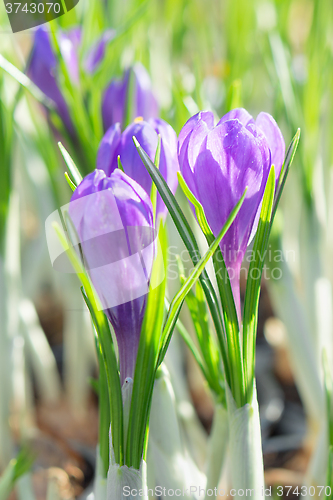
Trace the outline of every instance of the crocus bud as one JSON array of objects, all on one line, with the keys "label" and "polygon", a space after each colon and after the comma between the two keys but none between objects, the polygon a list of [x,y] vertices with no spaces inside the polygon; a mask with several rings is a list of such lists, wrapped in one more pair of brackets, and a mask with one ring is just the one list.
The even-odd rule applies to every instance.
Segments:
[{"label": "crocus bud", "polygon": [[103,61],[108,43],[114,38],[116,31],[110,29],[105,31],[99,39],[92,46],[89,50],[87,54],[84,62],[84,66],[87,73],[93,74],[98,68],[101,62]]},{"label": "crocus bud", "polygon": [[121,383],[128,377],[133,378],[136,358],[154,256],[154,235],[152,206],[149,197],[141,186],[117,168],[108,178],[102,170],[96,170],[84,178],[73,194],[70,204],[69,213],[76,230],[87,270],[104,309],[114,328],[119,352]]},{"label": "crocus bud", "polygon": [[231,211],[242,195],[246,187],[248,188],[244,202],[235,220],[222,240],[220,246],[229,274],[239,319],[241,317],[240,310],[239,278],[241,266],[247,247],[257,228],[259,211],[272,161],[275,162],[277,180],[283,163],[285,145],[280,130],[271,116],[261,112],[256,121],[243,109],[236,109],[227,114],[214,127],[214,118],[212,112],[202,112],[191,118],[185,125],[179,135],[178,150],[180,168],[187,184],[204,208],[207,220],[215,237],[219,233]]},{"label": "crocus bud", "polygon": [[122,129],[126,126],[126,119],[130,122],[140,115],[146,120],[158,116],[158,106],[155,98],[152,92],[150,79],[146,70],[141,64],[137,63],[133,67],[126,70],[122,80],[112,80],[104,93],[102,105],[102,111],[104,130],[107,131],[109,127],[119,122]]},{"label": "crocus bud", "polygon": [[[177,137],[172,127],[161,119],[151,119],[147,122],[142,120],[137,120],[127,127],[122,134],[119,123],[109,128],[101,142],[97,157],[97,168],[104,170],[108,176],[118,167],[118,157],[119,155],[125,173],[141,185],[148,195],[150,195],[152,181],[138,153],[133,141],[133,136],[135,136],[142,147],[154,162],[158,141],[158,133],[161,137],[161,149],[159,169],[172,192],[175,193],[177,186],[177,172],[179,168],[177,156]],[[165,217],[167,213],[166,207],[158,193],[157,199],[156,214]]]}]

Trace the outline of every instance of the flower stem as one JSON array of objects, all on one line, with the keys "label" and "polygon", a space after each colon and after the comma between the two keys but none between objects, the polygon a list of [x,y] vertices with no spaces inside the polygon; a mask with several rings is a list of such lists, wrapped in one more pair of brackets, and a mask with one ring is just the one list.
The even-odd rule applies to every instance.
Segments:
[{"label": "flower stem", "polygon": [[206,470],[207,481],[206,486],[206,493],[205,500],[209,498],[216,498],[216,496],[208,496],[207,491],[218,487],[225,458],[228,441],[228,413],[225,407],[220,404],[218,404],[215,409],[214,418],[209,441],[208,456]]}]

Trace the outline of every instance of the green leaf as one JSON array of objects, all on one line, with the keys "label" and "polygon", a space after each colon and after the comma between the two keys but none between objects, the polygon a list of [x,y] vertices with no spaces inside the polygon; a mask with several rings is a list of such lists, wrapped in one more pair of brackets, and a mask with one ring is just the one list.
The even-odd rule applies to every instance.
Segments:
[{"label": "green leaf", "polygon": [[[327,482],[326,486],[330,487],[330,493],[325,496],[327,500],[332,500],[333,484],[333,447],[332,444],[329,448],[328,458],[327,475]],[[326,487],[325,490],[326,492]],[[328,487],[327,490],[328,492]]]},{"label": "green leaf", "polygon": [[329,443],[333,448],[333,381],[332,374],[330,370],[326,349],[323,352],[324,383],[326,398],[326,405],[327,415],[328,429]]},{"label": "green leaf", "polygon": [[7,108],[7,107],[1,98],[4,92],[2,79],[0,81],[0,145],[1,143],[0,151],[1,171],[0,194],[0,255],[2,255],[4,251],[4,239],[9,202],[10,193],[11,187],[12,167],[13,136],[14,129],[13,124],[13,115],[12,110]]},{"label": "green leaf", "polygon": [[[153,216],[154,224],[156,227],[156,219],[157,199],[157,192],[156,185],[152,182],[150,197],[152,203],[153,211]],[[158,141],[156,150],[154,163],[157,169],[159,169],[161,150],[161,136],[162,135],[158,134]]]},{"label": "green leaf", "polygon": [[26,89],[40,102],[50,110],[54,110],[55,108],[54,102],[47,97],[29,78],[29,77],[22,72],[11,63],[2,55],[0,53],[0,67],[4,70],[16,80],[20,85]]},{"label": "green leaf", "polygon": [[64,147],[61,142],[58,142],[58,145],[64,159],[68,167],[74,181],[73,183],[77,186],[81,183],[82,179],[82,175],[80,173],[73,160],[66,149]]},{"label": "green leaf", "polygon": [[[104,467],[104,476],[106,479],[109,466],[109,453],[110,447],[109,440],[109,436],[111,421],[110,407],[111,407],[108,385],[108,381],[103,354],[103,351],[99,341],[97,341],[97,351],[99,371],[99,378],[96,382],[98,388],[99,408],[99,451]],[[87,303],[87,298],[85,295],[83,290],[81,290]]]},{"label": "green leaf", "polygon": [[153,267],[145,314],[141,332],[136,363],[134,377],[132,397],[128,429],[126,456],[126,465],[139,470],[142,459],[152,394],[159,352],[160,338],[162,330],[164,311],[164,301],[166,285],[166,254],[167,248],[166,231],[162,224],[160,224],[159,233],[159,238],[160,246],[157,252]]},{"label": "green leaf", "polygon": [[213,257],[214,268],[218,287],[221,301],[225,328],[228,341],[228,348],[230,368],[231,378],[230,388],[236,404],[240,407],[244,406],[245,389],[243,360],[241,348],[240,330],[234,298],[228,271],[220,248],[219,247]]},{"label": "green leaf", "polygon": [[27,448],[23,448],[19,453],[16,459],[11,460],[9,464],[5,470],[2,474],[0,478],[0,500],[6,500],[11,492],[17,480],[28,472],[31,468],[33,464],[35,457],[33,453]]},{"label": "green leaf", "polygon": [[255,345],[257,329],[258,315],[258,307],[261,283],[261,277],[271,229],[271,221],[275,187],[275,172],[274,165],[272,165],[265,189],[257,232],[255,238],[252,252],[254,256],[250,263],[246,288],[243,319],[243,353],[247,403],[251,401],[254,375],[255,361]]},{"label": "green leaf", "polygon": [[205,215],[203,207],[199,201],[196,198],[189,188],[185,180],[180,172],[177,173],[179,183],[185,195],[192,204],[194,205],[198,222],[209,244],[211,244],[214,239],[214,236],[208,223]]},{"label": "green leaf", "polygon": [[72,181],[67,172],[65,172],[65,178],[72,191],[74,192],[77,187],[77,185]]},{"label": "green leaf", "polygon": [[[141,147],[137,139],[133,137],[134,142],[141,158],[170,214],[181,237],[189,253],[191,260],[195,266],[201,258],[199,248],[194,236],[191,228],[178,203],[158,169],[155,166],[145,151]],[[227,381],[230,382],[229,371],[229,366],[228,355],[226,349],[227,341],[222,319],[218,300],[215,291],[206,271],[204,269],[199,278],[208,303],[221,348],[224,367]]]},{"label": "green leaf", "polygon": [[271,224],[272,226],[275,216],[276,212],[283,190],[289,173],[290,167],[292,163],[299,143],[300,135],[300,129],[298,129],[289,146],[286,155],[280,174],[279,181],[276,194],[275,195],[274,205],[273,209],[273,213],[271,219]]}]

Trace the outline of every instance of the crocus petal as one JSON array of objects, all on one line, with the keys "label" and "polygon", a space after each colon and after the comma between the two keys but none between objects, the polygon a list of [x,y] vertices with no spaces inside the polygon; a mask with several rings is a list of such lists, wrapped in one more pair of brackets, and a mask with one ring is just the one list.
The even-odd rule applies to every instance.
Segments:
[{"label": "crocus petal", "polygon": [[96,168],[102,170],[109,176],[114,169],[116,168],[117,164],[117,157],[115,157],[116,150],[118,146],[120,140],[121,134],[120,124],[116,123],[115,125],[111,126],[104,136],[100,144],[98,151],[97,157]]},{"label": "crocus petal", "polygon": [[276,122],[272,116],[267,113],[261,112],[258,116],[256,120],[256,127],[260,129],[265,136],[269,146],[271,153],[271,161],[275,167],[275,171],[276,181],[278,181],[285,156],[285,143],[281,132]]},{"label": "crocus petal", "polygon": [[100,64],[104,58],[107,45],[114,38],[116,31],[111,29],[104,32],[102,36],[99,39],[92,47],[88,52],[85,61],[84,66],[87,73],[93,74],[97,69]]}]

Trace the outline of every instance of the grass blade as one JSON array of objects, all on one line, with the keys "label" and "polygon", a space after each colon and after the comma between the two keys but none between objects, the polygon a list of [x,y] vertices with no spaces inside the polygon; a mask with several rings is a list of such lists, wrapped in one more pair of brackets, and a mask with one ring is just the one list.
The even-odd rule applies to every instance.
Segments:
[{"label": "grass blade", "polygon": [[73,160],[68,152],[62,144],[63,143],[59,142],[58,145],[62,155],[65,161],[72,176],[75,185],[77,186],[81,183],[82,179],[82,176],[79,171]]}]

